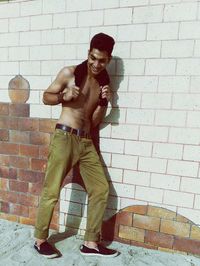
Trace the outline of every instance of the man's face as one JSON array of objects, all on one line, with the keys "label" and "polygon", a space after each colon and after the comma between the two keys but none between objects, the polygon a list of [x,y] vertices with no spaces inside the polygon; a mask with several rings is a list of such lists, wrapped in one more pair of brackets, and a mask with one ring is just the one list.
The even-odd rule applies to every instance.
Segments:
[{"label": "man's face", "polygon": [[106,51],[101,51],[95,48],[92,49],[92,50],[88,52],[88,67],[89,73],[95,76],[99,74],[102,70],[104,70],[107,65],[109,62],[111,58],[108,55]]}]

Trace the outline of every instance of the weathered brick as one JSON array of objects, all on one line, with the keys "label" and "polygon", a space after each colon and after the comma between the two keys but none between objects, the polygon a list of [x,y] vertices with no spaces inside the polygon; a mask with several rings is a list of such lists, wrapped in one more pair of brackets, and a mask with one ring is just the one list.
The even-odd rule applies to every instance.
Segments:
[{"label": "weathered brick", "polygon": [[133,221],[133,226],[138,227],[136,228],[146,229],[154,231],[159,231],[160,223],[160,219],[156,217],[150,217],[142,215],[136,214],[134,214]]},{"label": "weathered brick", "polygon": [[176,222],[176,221],[165,220],[161,220],[161,225],[160,232],[162,232],[168,234],[174,235],[182,237],[189,237],[190,229],[190,225],[185,223]]},{"label": "weathered brick", "polygon": [[5,129],[0,129],[0,141],[8,141],[9,139],[9,131]]},{"label": "weathered brick", "polygon": [[10,166],[18,168],[28,169],[29,167],[29,159],[25,157],[11,156],[10,157]]},{"label": "weathered brick", "polygon": [[184,239],[186,238],[176,237],[174,241],[173,249],[176,250],[182,251],[194,254],[198,254],[199,256],[200,252],[200,241],[198,240]]},{"label": "weathered brick", "polygon": [[0,211],[6,213],[10,213],[10,207],[9,202],[1,201],[0,204]]},{"label": "weathered brick", "polygon": [[10,129],[14,130],[18,130],[19,126],[19,118],[17,117],[9,117],[8,122],[9,120],[9,129],[12,130]]},{"label": "weathered brick", "polygon": [[25,117],[29,117],[30,112],[29,108],[30,110],[30,108],[29,104],[16,104],[12,103],[11,105],[10,103],[9,110],[10,116]]},{"label": "weathered brick", "polygon": [[190,220],[185,217],[181,215],[177,214],[176,219],[177,222],[186,223],[191,223]]},{"label": "weathered brick", "polygon": [[146,231],[145,238],[145,242],[148,243],[149,243],[156,246],[168,248],[172,248],[173,246],[174,236],[165,234],[163,233],[156,232],[150,231]]},{"label": "weathered brick", "polygon": [[0,219],[2,219],[14,222],[18,222],[18,216],[9,214],[7,214],[0,212]]},{"label": "weathered brick", "polygon": [[9,104],[7,103],[0,103],[0,115],[9,115]]},{"label": "weathered brick", "polygon": [[49,151],[49,145],[42,145],[40,146],[39,147],[39,158],[46,159],[48,155]]},{"label": "weathered brick", "polygon": [[141,205],[137,205],[135,206],[131,206],[127,207],[124,209],[123,210],[123,211],[130,212],[138,214],[144,214],[142,215],[146,214],[147,210],[147,206]]},{"label": "weathered brick", "polygon": [[49,144],[50,140],[50,135],[49,133],[35,132],[31,132],[30,135],[30,144],[41,145]]},{"label": "weathered brick", "polygon": [[19,152],[19,146],[18,144],[10,143],[0,142],[0,154],[13,154],[17,155]]},{"label": "weathered brick", "polygon": [[29,218],[31,219],[35,219],[37,214],[37,208],[33,207],[29,207]]},{"label": "weathered brick", "polygon": [[122,238],[130,240],[136,240],[134,241],[144,242],[144,240],[145,230],[132,227],[121,225],[120,224],[119,231],[119,237]]},{"label": "weathered brick", "polygon": [[119,225],[123,225],[132,226],[132,222],[133,218],[132,215],[133,217],[132,213],[123,211],[116,214],[116,223],[121,224]]},{"label": "weathered brick", "polygon": [[13,130],[10,130],[10,141],[16,143],[23,143],[28,144],[30,139],[30,137],[29,132],[25,132]]},{"label": "weathered brick", "polygon": [[134,241],[130,241],[130,244],[134,246],[141,247],[149,249],[157,250],[159,248],[156,246],[145,243]]},{"label": "weathered brick", "polygon": [[32,145],[20,144],[19,150],[19,154],[23,156],[34,157],[36,157],[36,159],[39,155],[39,147],[34,145]]},{"label": "weathered brick", "polygon": [[39,129],[39,123],[38,119],[24,118],[20,118],[19,121],[19,130],[24,131],[38,131]]},{"label": "weathered brick", "polygon": [[0,117],[0,127],[1,129],[5,129],[9,128],[9,121],[7,117]]},{"label": "weathered brick", "polygon": [[39,182],[35,183],[29,183],[29,187],[28,190],[30,194],[31,192],[31,194],[40,196],[43,188],[43,182]]},{"label": "weathered brick", "polygon": [[11,202],[10,207],[10,213],[15,215],[27,217],[29,216],[29,208],[27,206],[16,204],[12,204]]},{"label": "weathered brick", "polygon": [[17,203],[18,199],[18,197],[17,193],[9,191],[0,191],[0,199],[1,197],[4,201],[12,203]]},{"label": "weathered brick", "polygon": [[28,195],[22,194],[18,194],[18,198],[17,203],[20,204],[27,206],[37,207],[38,205],[38,196],[29,195],[27,194]]},{"label": "weathered brick", "polygon": [[8,166],[9,164],[9,156],[5,155],[0,155],[0,165],[3,166]]},{"label": "weathered brick", "polygon": [[31,219],[26,217],[19,217],[19,223],[29,225],[33,225],[34,227],[35,223],[35,219]]},{"label": "weathered brick", "polygon": [[191,240],[192,239],[200,240],[200,228],[198,226],[194,225],[192,225],[190,236]]},{"label": "weathered brick", "polygon": [[41,182],[43,180],[44,174],[45,173],[32,171],[29,170],[19,169],[18,174],[19,180],[27,182],[34,183]]},{"label": "weathered brick", "polygon": [[53,133],[55,128],[56,120],[42,119],[40,119],[39,122],[39,131],[42,132],[49,133]]},{"label": "weathered brick", "polygon": [[10,179],[16,179],[17,177],[17,170],[14,168],[7,167],[5,166],[0,166],[0,177],[2,177]]},{"label": "weathered brick", "polygon": [[9,180],[9,187],[11,191],[24,192],[24,193],[28,192],[28,183],[26,182],[22,182],[18,180]]},{"label": "weathered brick", "polygon": [[7,178],[0,178],[0,189],[4,191],[7,191],[9,189],[8,180]]},{"label": "weathered brick", "polygon": [[163,208],[151,206],[148,206],[147,216],[148,214],[148,216],[159,217],[164,219],[168,219],[172,220],[176,218],[176,213],[174,212]]},{"label": "weathered brick", "polygon": [[34,172],[35,169],[35,171],[39,171],[44,172],[46,168],[47,160],[41,159],[31,159],[31,168]]}]

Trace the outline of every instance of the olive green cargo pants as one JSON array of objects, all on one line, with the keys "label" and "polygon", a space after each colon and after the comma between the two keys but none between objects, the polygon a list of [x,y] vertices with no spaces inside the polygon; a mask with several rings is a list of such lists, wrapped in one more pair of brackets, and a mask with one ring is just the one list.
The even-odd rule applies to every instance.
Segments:
[{"label": "olive green cargo pants", "polygon": [[54,208],[59,198],[62,182],[68,171],[79,161],[81,175],[83,179],[88,195],[88,204],[87,221],[85,237],[84,236],[85,241],[98,241],[99,239],[104,212],[106,207],[109,190],[108,183],[99,157],[91,139],[83,138],[77,136],[59,129],[56,129],[52,137],[48,159],[46,174],[36,221],[34,236],[39,239],[47,239],[49,232],[49,228],[53,213]]}]

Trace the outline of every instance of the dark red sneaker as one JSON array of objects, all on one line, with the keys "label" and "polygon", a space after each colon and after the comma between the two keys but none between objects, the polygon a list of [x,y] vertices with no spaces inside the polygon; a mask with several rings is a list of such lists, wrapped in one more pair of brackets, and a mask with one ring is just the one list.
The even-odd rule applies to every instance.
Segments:
[{"label": "dark red sneaker", "polygon": [[54,258],[59,256],[59,255],[50,244],[46,241],[44,242],[39,246],[38,247],[35,241],[34,247],[40,255],[41,255],[47,258]]},{"label": "dark red sneaker", "polygon": [[118,251],[106,248],[107,247],[103,247],[103,246],[98,244],[97,247],[97,249],[89,248],[87,246],[83,245],[80,247],[80,253],[85,256],[92,256],[109,257],[114,257],[118,255],[119,254]]}]

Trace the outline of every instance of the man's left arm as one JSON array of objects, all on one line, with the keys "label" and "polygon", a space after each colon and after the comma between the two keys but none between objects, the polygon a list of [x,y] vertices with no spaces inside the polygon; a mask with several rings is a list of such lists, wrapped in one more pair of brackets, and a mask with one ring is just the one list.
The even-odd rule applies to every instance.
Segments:
[{"label": "man's left arm", "polygon": [[105,117],[108,104],[108,103],[111,99],[112,93],[111,88],[107,85],[101,88],[101,96],[99,100],[98,104],[93,114],[92,119],[92,127],[96,127],[98,125],[102,122],[104,117]]}]

